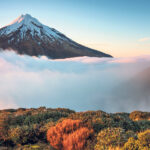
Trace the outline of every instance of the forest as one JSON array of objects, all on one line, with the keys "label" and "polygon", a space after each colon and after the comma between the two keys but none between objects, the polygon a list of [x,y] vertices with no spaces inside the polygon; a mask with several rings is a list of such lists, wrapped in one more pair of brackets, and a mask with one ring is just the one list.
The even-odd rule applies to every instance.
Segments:
[{"label": "forest", "polygon": [[26,150],[30,150],[34,149],[39,150],[43,149],[48,150],[142,150],[140,149],[149,150],[150,148],[150,112],[135,111],[128,113],[107,113],[100,110],[96,111],[76,112],[73,110],[63,108],[51,109],[53,108],[39,107],[41,108],[36,108],[24,109],[26,108],[0,110],[0,150],[13,149],[19,150],[21,149]]}]

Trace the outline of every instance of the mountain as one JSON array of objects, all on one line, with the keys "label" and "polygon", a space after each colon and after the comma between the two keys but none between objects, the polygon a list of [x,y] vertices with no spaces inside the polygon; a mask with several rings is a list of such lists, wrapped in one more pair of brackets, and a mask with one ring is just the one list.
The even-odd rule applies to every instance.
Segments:
[{"label": "mountain", "polygon": [[102,57],[112,57],[109,55],[104,53],[81,45],[75,42],[67,37],[63,34],[53,28],[51,28],[42,24],[35,18],[34,18],[28,14],[24,15],[22,15],[15,20],[10,24],[0,29],[0,48],[4,49],[12,49],[16,51],[17,53],[21,54],[25,54],[33,56],[45,55],[49,57],[54,59],[59,58],[64,58],[81,56]]}]

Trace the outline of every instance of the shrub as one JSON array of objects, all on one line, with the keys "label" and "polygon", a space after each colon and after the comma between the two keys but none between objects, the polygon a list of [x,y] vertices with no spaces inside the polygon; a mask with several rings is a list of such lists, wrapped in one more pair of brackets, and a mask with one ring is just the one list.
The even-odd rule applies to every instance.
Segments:
[{"label": "shrub", "polygon": [[130,118],[131,119],[135,121],[142,120],[149,120],[150,118],[150,112],[134,111],[132,113],[131,112],[129,116]]},{"label": "shrub", "polygon": [[139,148],[144,149],[145,148],[146,149],[150,149],[150,130],[147,130],[138,134]]},{"label": "shrub", "polygon": [[123,150],[138,150],[139,149],[138,142],[132,137],[131,136],[125,144],[123,148]]},{"label": "shrub", "polygon": [[33,124],[46,123],[50,121],[50,120],[56,122],[54,121],[58,121],[60,118],[65,117],[63,118],[68,117],[68,115],[73,113],[74,112],[68,109],[48,109],[42,108],[44,107],[40,108],[36,110],[21,111],[19,110],[18,109],[17,114],[13,115],[14,116],[10,118],[9,121],[11,125],[16,126],[28,125],[28,126]]},{"label": "shrub", "polygon": [[95,132],[98,133],[105,128],[113,127],[117,128],[119,127],[125,129],[127,132],[127,130],[131,130],[135,131],[139,130],[139,125],[138,127],[137,122],[132,121],[129,117],[129,114],[127,113],[123,113],[109,114],[102,111],[88,111],[86,112],[80,112],[71,114],[68,116],[70,119],[74,119],[78,120],[79,119],[85,122],[90,122],[91,125]]},{"label": "shrub", "polygon": [[20,144],[35,143],[38,141],[38,133],[36,127],[37,126],[17,126],[19,127],[11,128],[9,131],[9,138],[14,144],[15,145]]},{"label": "shrub", "polygon": [[142,121],[138,121],[137,123],[140,128],[140,131],[144,131],[148,129],[150,129],[150,121],[144,120],[140,120]]},{"label": "shrub", "polygon": [[150,130],[146,130],[146,131],[138,133],[138,139],[136,140],[133,138],[129,138],[128,142],[124,145],[124,150],[149,150],[150,148]]},{"label": "shrub", "polygon": [[64,135],[63,138],[63,149],[66,150],[82,150],[85,145],[86,141],[92,133],[94,131],[87,129],[89,128],[84,127],[79,129],[78,129],[72,133],[68,135]]},{"label": "shrub", "polygon": [[40,127],[39,132],[40,140],[44,142],[47,142],[47,138],[46,134],[49,128],[55,125],[55,123],[51,121],[47,123],[46,123]]},{"label": "shrub", "polygon": [[8,122],[9,118],[9,114],[5,113],[0,113],[0,145],[1,145],[6,142],[8,142],[8,133],[9,123]]},{"label": "shrub", "polygon": [[86,145],[86,141],[92,136],[93,132],[93,130],[92,129],[88,129],[84,123],[80,120],[76,120],[66,119],[67,120],[63,120],[60,124],[59,122],[56,126],[50,128],[47,133],[47,139],[54,148],[61,150],[80,150],[84,149],[85,145]]},{"label": "shrub", "polygon": [[128,140],[129,136],[131,136],[132,133],[130,133],[126,134],[125,130],[121,128],[109,128],[102,130],[98,133],[97,140],[97,144],[95,146],[95,150],[105,149],[109,149],[111,147],[122,147],[127,140]]},{"label": "shrub", "polygon": [[23,141],[21,141],[22,129],[19,127],[15,127],[17,128],[11,128],[9,132],[9,137],[11,141],[15,144],[18,144]]}]

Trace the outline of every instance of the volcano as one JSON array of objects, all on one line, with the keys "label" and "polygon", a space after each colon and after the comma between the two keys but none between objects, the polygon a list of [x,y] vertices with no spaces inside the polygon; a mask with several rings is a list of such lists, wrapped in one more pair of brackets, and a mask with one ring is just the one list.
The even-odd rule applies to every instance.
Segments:
[{"label": "volcano", "polygon": [[111,55],[107,54],[104,53],[97,50],[92,49],[77,43],[66,36],[60,32],[53,28],[51,28],[41,23],[35,18],[28,14],[24,15],[22,15],[15,20],[10,24],[0,29],[0,48],[3,50],[13,50],[20,54],[24,54],[32,56],[37,56],[44,55],[48,57],[53,59],[66,58],[82,56],[97,57],[112,57]]}]

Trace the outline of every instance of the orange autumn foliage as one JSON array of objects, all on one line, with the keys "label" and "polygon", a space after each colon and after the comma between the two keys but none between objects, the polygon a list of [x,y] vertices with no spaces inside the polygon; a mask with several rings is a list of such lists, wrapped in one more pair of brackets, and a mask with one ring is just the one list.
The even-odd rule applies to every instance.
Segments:
[{"label": "orange autumn foliage", "polygon": [[68,135],[64,135],[63,138],[64,139],[63,142],[63,149],[66,150],[82,150],[85,145],[87,138],[89,138],[89,137],[93,132],[93,130],[89,130],[88,128],[84,127],[79,129],[78,129],[74,132]]},{"label": "orange autumn foliage", "polygon": [[64,150],[80,150],[84,149],[85,146],[87,141],[91,136],[93,134],[93,130],[85,126],[81,120],[75,120],[67,119],[59,123],[55,126],[50,128],[47,133],[47,139],[50,143],[55,149]]}]

